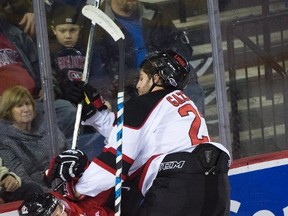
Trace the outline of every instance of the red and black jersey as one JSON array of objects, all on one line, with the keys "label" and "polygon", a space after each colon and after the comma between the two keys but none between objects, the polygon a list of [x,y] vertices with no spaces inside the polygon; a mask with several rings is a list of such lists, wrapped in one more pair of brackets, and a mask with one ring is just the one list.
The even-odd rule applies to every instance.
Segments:
[{"label": "red and black jersey", "polygon": [[69,100],[72,89],[73,80],[74,81],[80,81],[81,79],[84,67],[85,57],[85,51],[81,49],[71,48],[64,48],[53,54],[52,55],[51,60],[52,58],[52,67],[54,68],[55,72],[55,77],[58,82],[62,92],[62,96],[61,98]]},{"label": "red and black jersey", "polygon": [[28,71],[24,66],[23,60],[22,60],[16,47],[1,33],[0,34],[0,95],[1,95],[3,91],[12,86],[16,85],[20,85],[26,87],[33,95],[35,86],[35,82],[33,78],[29,73]]}]

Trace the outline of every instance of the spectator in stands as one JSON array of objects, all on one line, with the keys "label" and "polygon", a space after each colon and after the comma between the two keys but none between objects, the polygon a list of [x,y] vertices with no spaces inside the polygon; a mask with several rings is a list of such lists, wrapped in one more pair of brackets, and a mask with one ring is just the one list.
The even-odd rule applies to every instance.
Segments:
[{"label": "spectator in stands", "polygon": [[[33,40],[25,33],[15,26],[8,23],[4,16],[0,15],[0,73],[0,96],[3,91],[11,86],[17,85],[21,85],[25,87],[33,94],[34,98],[38,98],[36,106],[41,108],[42,104],[41,97],[41,86],[39,64],[36,46]],[[57,99],[57,92],[59,92],[56,83],[55,85],[55,93],[56,99],[54,105],[56,113],[58,126],[63,132],[67,138],[72,137],[75,119],[70,117],[76,115],[76,108],[68,101]]]},{"label": "spectator in stands", "polygon": [[[43,112],[36,112],[35,101],[27,89],[21,86],[13,86],[4,91],[0,101],[0,156],[5,163],[5,166],[17,174],[23,182],[38,184],[45,191],[49,190],[43,179],[43,173],[49,165],[49,153],[52,148],[50,143],[48,143],[50,134],[48,132],[47,127],[47,123],[43,117]],[[57,126],[54,134],[58,148],[53,147],[59,151],[70,148],[67,143],[63,134]]]},{"label": "spectator in stands", "polygon": [[[1,0],[0,3],[0,10],[9,21],[11,23],[14,25],[19,27],[26,33],[30,36],[33,37],[35,36],[35,17],[33,9],[33,0]],[[46,7],[46,14],[47,12],[48,14],[52,7],[56,7],[59,5],[68,4],[77,7],[79,7],[87,1],[84,0],[44,0]]]},{"label": "spectator in stands", "polygon": [[0,158],[0,204],[2,204],[14,201],[22,200],[27,196],[31,194],[36,192],[41,193],[42,191],[41,189],[38,185],[29,183],[27,184],[21,181],[21,178],[15,174],[16,173],[10,171],[7,167],[3,166],[1,156]]},{"label": "spectator in stands", "polygon": [[[51,29],[55,37],[50,39],[51,51],[51,59],[54,76],[59,84],[60,90],[59,98],[66,100],[68,100],[76,105],[78,101],[75,101],[75,97],[72,90],[79,81],[81,81],[86,55],[86,48],[82,44],[81,34],[83,28],[82,24],[86,18],[82,14],[80,8],[70,5],[60,4],[52,8],[51,15]],[[81,146],[81,143],[87,145],[87,138],[92,143],[97,143],[97,145],[104,145],[103,137],[101,137],[99,133],[98,136],[94,128],[87,126],[81,128],[81,133],[78,140],[80,144],[79,147],[83,149],[86,153],[90,155],[86,150],[88,146],[84,150]],[[93,59],[94,53],[92,56],[88,82],[94,78],[97,65],[96,61],[100,59],[96,57]],[[98,147],[94,146],[92,155],[96,156]],[[100,79],[100,77],[96,77],[96,79]],[[53,43],[54,40],[57,43]]]},{"label": "spectator in stands", "polygon": [[[81,36],[82,26],[84,19],[80,9],[76,7],[68,5],[58,5],[58,7],[53,9],[52,14],[51,29],[56,38],[57,46],[54,45],[54,49],[51,50],[51,58],[52,66],[55,71],[55,75],[54,75],[58,82],[61,90],[61,94],[60,98],[74,102],[72,93],[73,83],[80,81],[81,79],[84,67],[86,52],[86,47],[81,46],[78,42]],[[91,72],[89,70],[89,78],[93,77],[93,71],[97,70],[95,63],[95,59],[92,58]]]},{"label": "spectator in stands", "polygon": [[0,10],[11,23],[16,26],[20,27],[23,31],[31,36],[35,36],[35,23],[33,9],[33,1],[31,0],[1,0],[0,5]]},{"label": "spectator in stands", "polygon": [[[101,9],[113,20],[120,26],[125,36],[125,70],[126,90],[132,97],[135,92],[135,86],[139,72],[139,66],[149,52],[162,49],[169,49],[178,52],[187,59],[191,59],[193,50],[185,33],[185,32],[177,30],[168,14],[163,12],[156,4],[144,4],[137,0],[105,0],[101,6]],[[112,95],[117,89],[118,59],[118,47],[111,37],[107,36],[105,32],[100,32],[100,29],[97,29],[97,46],[99,55],[101,59],[101,65],[97,71],[100,74],[108,74],[111,81],[115,88],[112,89]],[[193,70],[192,72],[191,80],[186,92],[188,95],[194,102],[200,111],[204,114],[204,96],[202,88],[198,82],[197,75]],[[111,100],[105,93],[100,90],[101,94],[108,100]],[[97,82],[97,80],[95,85],[99,88],[103,82]]]}]

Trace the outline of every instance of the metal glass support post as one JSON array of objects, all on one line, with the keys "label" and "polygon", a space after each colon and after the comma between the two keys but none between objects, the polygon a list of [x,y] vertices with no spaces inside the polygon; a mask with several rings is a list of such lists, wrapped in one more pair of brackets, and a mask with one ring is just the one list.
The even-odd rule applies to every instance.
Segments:
[{"label": "metal glass support post", "polygon": [[219,123],[219,133],[220,141],[229,151],[232,154],[231,138],[230,131],[229,115],[227,98],[225,77],[224,68],[224,62],[222,44],[221,29],[219,15],[219,9],[218,0],[207,0],[208,13],[210,34],[210,38],[212,47],[213,67],[214,76],[216,92],[217,108]]},{"label": "metal glass support post", "polygon": [[36,30],[37,46],[39,62],[41,77],[41,83],[43,94],[43,102],[45,113],[46,122],[48,123],[47,128],[49,135],[49,139],[47,144],[51,144],[50,156],[50,160],[59,153],[58,148],[54,134],[55,134],[56,128],[55,130],[56,120],[55,122],[56,116],[54,106],[54,94],[52,80],[51,66],[49,49],[48,40],[47,23],[46,18],[46,14],[44,1],[40,0],[33,0],[33,9],[35,16]]}]

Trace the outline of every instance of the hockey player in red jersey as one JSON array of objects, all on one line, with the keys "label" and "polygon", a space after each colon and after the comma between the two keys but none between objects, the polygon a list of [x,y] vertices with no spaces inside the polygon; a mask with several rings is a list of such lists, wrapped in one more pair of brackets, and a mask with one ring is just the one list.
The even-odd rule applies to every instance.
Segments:
[{"label": "hockey player in red jersey", "polygon": [[[129,181],[129,188],[136,188],[140,195],[133,198],[136,193],[124,193],[122,199],[122,209],[123,215],[151,216],[228,216],[230,204],[229,194],[230,194],[229,182],[227,173],[230,165],[229,151],[222,144],[211,142],[205,121],[195,105],[182,91],[188,83],[190,70],[189,63],[180,55],[172,51],[167,50],[158,52],[150,56],[142,63],[137,86],[139,96],[131,99],[125,103],[122,153],[123,151],[123,166],[122,177],[124,184]],[[115,114],[107,110],[104,102],[96,89],[88,85],[84,85],[83,90],[90,102],[83,102],[83,124],[92,126],[106,138],[107,144],[104,148],[102,154],[93,160],[74,186],[70,187],[66,196],[69,198],[78,200],[84,197],[96,197],[102,192],[114,187],[115,181],[115,157],[117,145],[117,126],[114,124],[116,120]],[[60,154],[57,158],[49,173],[51,179],[59,177],[68,182],[74,179],[74,170],[80,172],[75,165],[77,161],[66,162]],[[136,209],[125,207],[130,201],[136,203]]]},{"label": "hockey player in red jersey", "polygon": [[85,207],[80,204],[67,199],[60,194],[56,192],[49,193],[42,194],[36,193],[31,194],[27,197],[25,199],[19,207],[18,212],[20,216],[95,216],[99,215],[104,216],[113,216],[114,214],[113,212],[103,208],[100,205],[100,203],[94,203],[95,199],[91,198],[85,202]]},{"label": "hockey player in red jersey", "polygon": [[74,215],[83,216],[85,215],[83,211],[75,204],[72,203],[72,205],[67,203],[71,203],[70,201],[66,202],[65,198],[61,199],[57,198],[57,197],[50,193],[45,194],[35,193],[25,198],[25,199],[18,209],[18,212],[20,216],[56,216],[63,216]]}]

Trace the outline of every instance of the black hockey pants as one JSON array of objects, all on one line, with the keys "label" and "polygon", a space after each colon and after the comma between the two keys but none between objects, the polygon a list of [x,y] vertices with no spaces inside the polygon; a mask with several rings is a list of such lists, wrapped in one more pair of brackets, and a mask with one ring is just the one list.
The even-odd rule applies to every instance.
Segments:
[{"label": "black hockey pants", "polygon": [[184,152],[171,154],[166,156],[162,163],[157,177],[154,181],[152,186],[145,195],[145,199],[140,208],[135,215],[140,216],[229,216],[230,206],[230,186],[227,172],[229,168],[228,166],[229,156],[224,152],[210,144],[201,144],[191,153],[186,153]]}]

